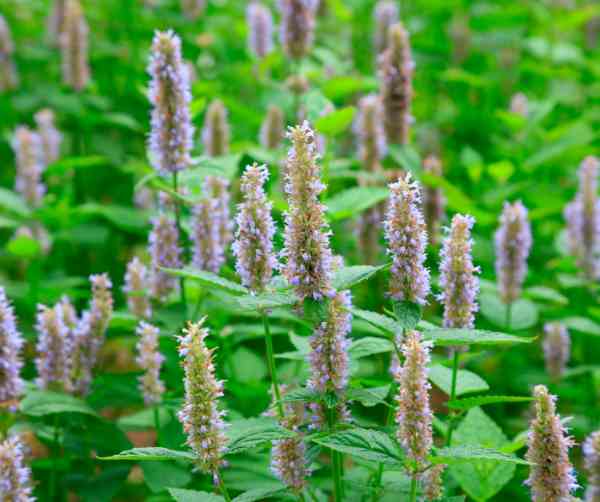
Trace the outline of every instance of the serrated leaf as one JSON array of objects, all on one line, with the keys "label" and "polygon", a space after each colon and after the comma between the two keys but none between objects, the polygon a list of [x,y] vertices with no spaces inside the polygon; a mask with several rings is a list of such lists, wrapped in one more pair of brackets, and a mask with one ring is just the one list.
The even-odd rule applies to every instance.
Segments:
[{"label": "serrated leaf", "polygon": [[350,388],[347,393],[346,396],[349,401],[357,401],[368,408],[384,402],[389,392],[390,384],[385,386],[368,388]]},{"label": "serrated leaf", "polygon": [[98,457],[99,460],[114,461],[134,461],[138,462],[143,461],[157,461],[180,460],[188,462],[194,462],[196,458],[194,454],[190,451],[183,451],[175,450],[159,447],[143,447],[141,448],[135,448],[123,451],[118,454],[106,457]]},{"label": "serrated leaf", "polygon": [[[467,370],[459,369],[456,384],[456,396],[470,393],[487,391],[489,386],[481,377]],[[442,365],[434,365],[429,368],[428,378],[438,387],[448,395],[451,393],[452,370]]]},{"label": "serrated leaf", "polygon": [[380,266],[358,265],[356,266],[351,266],[343,267],[334,273],[333,281],[333,285],[336,290],[344,290],[349,289],[362,282],[367,280],[379,271],[387,266],[387,265]]},{"label": "serrated leaf", "polygon": [[244,295],[248,294],[248,290],[242,285],[229,280],[210,272],[191,267],[185,267],[181,269],[161,268],[161,270],[172,275],[196,281],[208,288],[215,288],[229,293],[235,295]]},{"label": "serrated leaf", "polygon": [[535,338],[531,337],[527,338],[503,333],[484,330],[452,329],[447,328],[441,328],[437,329],[423,331],[424,339],[432,341],[437,346],[452,346],[475,345],[485,346],[492,345],[506,345],[526,343],[531,343]]},{"label": "serrated leaf", "polygon": [[489,404],[520,402],[528,402],[533,400],[533,397],[521,396],[478,396],[476,397],[466,398],[458,400],[449,401],[445,404],[449,408],[463,410],[468,410],[477,407]]},{"label": "serrated leaf", "polygon": [[288,294],[284,293],[265,293],[261,294],[255,295],[246,294],[248,295],[237,296],[235,299],[242,309],[257,311],[286,306],[293,305],[299,301],[297,297],[291,293]]},{"label": "serrated leaf", "polygon": [[279,425],[274,419],[267,417],[239,420],[232,422],[226,433],[228,438],[227,451],[228,454],[236,454],[265,444],[275,440],[295,437],[295,434]]},{"label": "serrated leaf", "polygon": [[384,353],[393,351],[394,349],[392,342],[383,338],[369,337],[365,337],[357,340],[353,340],[349,348],[349,353],[352,359],[359,359],[370,355]]},{"label": "serrated leaf", "polygon": [[352,106],[348,106],[334,111],[317,119],[315,123],[315,129],[319,132],[328,136],[335,136],[340,134],[346,130],[352,123],[356,110],[356,108]]},{"label": "serrated leaf", "polygon": [[309,437],[309,440],[322,446],[354,456],[359,458],[392,466],[401,466],[404,464],[403,455],[400,448],[392,438],[383,432],[368,429],[356,428],[336,432],[332,434]]},{"label": "serrated leaf", "polygon": [[319,399],[319,395],[315,392],[307,388],[301,388],[297,389],[294,389],[285,393],[282,397],[282,402],[286,403],[289,402],[313,402]]},{"label": "serrated leaf", "polygon": [[417,304],[406,301],[401,302],[394,302],[393,307],[397,322],[401,329],[406,330],[413,330],[421,319],[421,307]]},{"label": "serrated leaf", "polygon": [[203,491],[197,491],[185,489],[175,488],[168,488],[169,493],[176,502],[224,502],[225,500],[222,496],[207,492]]},{"label": "serrated leaf", "polygon": [[435,451],[434,455],[430,459],[433,464],[443,464],[450,465],[459,462],[473,462],[490,460],[524,465],[530,465],[528,462],[513,455],[507,454],[495,449],[469,446],[458,446],[454,447],[443,448]]},{"label": "serrated leaf", "polygon": [[48,415],[66,413],[74,413],[97,416],[96,412],[86,403],[82,400],[69,395],[50,391],[34,390],[27,393],[20,404],[20,411],[25,415],[41,417]]},{"label": "serrated leaf", "polygon": [[366,187],[356,187],[350,188],[335,195],[328,199],[325,203],[328,209],[328,216],[333,220],[340,220],[357,215],[381,202],[387,198],[389,194],[389,189],[380,187]]},{"label": "serrated leaf", "polygon": [[398,328],[396,321],[392,318],[388,316],[374,312],[360,309],[356,308],[352,308],[352,314],[366,321],[373,326],[388,334],[394,334],[397,332]]}]

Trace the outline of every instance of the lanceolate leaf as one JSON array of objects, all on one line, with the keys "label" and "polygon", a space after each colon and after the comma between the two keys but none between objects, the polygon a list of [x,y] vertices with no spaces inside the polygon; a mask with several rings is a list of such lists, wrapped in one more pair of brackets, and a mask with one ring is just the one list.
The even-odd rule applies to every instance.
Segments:
[{"label": "lanceolate leaf", "polygon": [[398,330],[398,326],[395,320],[388,316],[374,312],[369,311],[356,308],[352,308],[352,312],[355,316],[360,318],[366,321],[375,327],[378,328],[384,332],[390,334],[394,334]]},{"label": "lanceolate leaf", "polygon": [[[456,395],[459,396],[464,394],[487,391],[489,388],[488,384],[479,376],[467,370],[459,370],[457,377]],[[433,383],[447,394],[450,395],[451,391],[452,370],[442,365],[435,365],[430,367],[428,376]]]},{"label": "lanceolate leaf", "polygon": [[106,457],[97,457],[101,460],[106,460],[121,461],[126,460],[139,462],[140,461],[156,461],[183,460],[189,462],[194,462],[195,456],[191,451],[181,451],[158,447],[144,447],[142,448],[136,448],[120,452],[119,454]]},{"label": "lanceolate leaf", "polygon": [[280,426],[275,420],[268,417],[233,421],[227,431],[227,435],[229,440],[227,447],[227,454],[235,454],[260,446],[264,445],[274,440],[295,437],[294,433]]},{"label": "lanceolate leaf", "polygon": [[484,330],[452,329],[439,329],[427,330],[423,332],[424,338],[431,341],[437,346],[452,346],[475,345],[485,346],[490,345],[506,345],[527,343],[531,343],[536,338],[530,337],[522,337],[503,333]]},{"label": "lanceolate leaf", "polygon": [[386,265],[378,266],[378,267],[366,265],[358,265],[356,266],[352,266],[344,267],[334,273],[333,284],[337,290],[343,290],[348,289],[362,282],[367,280],[380,270],[388,266]]},{"label": "lanceolate leaf", "polygon": [[328,209],[328,214],[332,220],[339,220],[355,216],[376,205],[387,198],[389,193],[388,188],[376,187],[354,187],[339,193],[326,201]]},{"label": "lanceolate leaf", "polygon": [[466,398],[458,400],[450,401],[446,404],[448,408],[463,410],[467,410],[472,408],[489,404],[529,402],[534,398],[519,396],[478,396],[476,397]]},{"label": "lanceolate leaf", "polygon": [[451,464],[468,461],[478,461],[489,460],[526,465],[530,463],[513,455],[507,454],[495,449],[469,446],[457,446],[436,450],[430,459],[433,464]]},{"label": "lanceolate leaf", "polygon": [[248,294],[236,297],[236,300],[242,309],[258,311],[273,308],[293,305],[299,301],[297,297],[291,293],[263,293],[265,294],[253,295]]},{"label": "lanceolate leaf", "polygon": [[351,401],[357,401],[368,408],[384,402],[389,392],[390,384],[385,386],[368,388],[350,388],[346,395],[347,399]]},{"label": "lanceolate leaf", "polygon": [[26,394],[20,405],[20,411],[26,415],[40,417],[48,415],[66,413],[74,413],[97,416],[96,412],[82,400],[69,395],[50,391],[34,390]]},{"label": "lanceolate leaf", "polygon": [[160,269],[172,275],[189,279],[196,281],[210,290],[210,288],[215,288],[229,293],[235,295],[243,295],[248,294],[248,290],[242,285],[229,280],[207,271],[201,270],[191,267],[185,267],[181,269],[162,268]]}]

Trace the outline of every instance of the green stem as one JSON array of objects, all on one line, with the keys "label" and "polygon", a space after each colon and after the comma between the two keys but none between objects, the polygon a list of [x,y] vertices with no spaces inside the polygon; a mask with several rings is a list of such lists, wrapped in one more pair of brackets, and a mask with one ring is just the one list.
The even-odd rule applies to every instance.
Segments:
[{"label": "green stem", "polygon": [[160,446],[161,442],[160,437],[160,423],[159,410],[158,406],[155,406],[153,410],[154,420],[154,424],[156,431],[156,446]]},{"label": "green stem", "polygon": [[507,304],[506,309],[506,329],[510,331],[511,327],[512,315],[512,307],[513,303],[512,302]]},{"label": "green stem", "polygon": [[[331,454],[332,468],[334,480],[334,502],[341,502],[343,495],[343,489],[341,476],[340,459],[338,452],[332,449]],[[335,414],[336,412],[335,408],[331,408],[333,409],[328,410],[328,416],[329,428],[330,432],[333,432],[335,427],[336,418]]]},{"label": "green stem", "polygon": [[416,502],[417,498],[417,478],[416,473],[413,473],[412,476],[411,480],[410,497],[410,502]]},{"label": "green stem", "polygon": [[263,310],[262,317],[265,335],[265,339],[267,352],[268,364],[271,380],[273,386],[279,418],[283,418],[284,412],[278,380],[277,372],[274,355],[273,342],[267,313]]},{"label": "green stem", "polygon": [[54,461],[52,465],[50,476],[49,487],[49,500],[54,502],[56,495],[57,489],[57,472],[58,460],[60,455],[59,446],[59,435],[58,418],[58,414],[54,415],[53,432],[53,437],[52,456],[54,457]]},{"label": "green stem", "polygon": [[[452,375],[451,386],[450,401],[454,401],[456,397],[457,378],[458,374],[459,359],[459,355],[458,350],[454,350],[453,360]],[[447,438],[446,442],[448,447],[450,445],[454,428],[454,417],[453,415],[448,426]]]},{"label": "green stem", "polygon": [[[178,231],[179,237],[179,241],[181,242],[183,235],[181,223],[180,204],[179,198],[176,196],[173,197],[173,202],[175,209],[176,224]],[[187,316],[187,304],[185,286],[185,279],[181,276],[179,280],[180,286],[181,301],[184,309],[184,316]],[[176,195],[180,194],[179,193],[178,186],[178,172],[174,170],[172,179],[173,181],[173,189]],[[184,261],[185,259],[185,252],[184,254]]]},{"label": "green stem", "polygon": [[217,475],[219,482],[219,489],[226,502],[231,502],[231,498],[229,494],[223,479],[220,473],[218,472],[217,471]]}]

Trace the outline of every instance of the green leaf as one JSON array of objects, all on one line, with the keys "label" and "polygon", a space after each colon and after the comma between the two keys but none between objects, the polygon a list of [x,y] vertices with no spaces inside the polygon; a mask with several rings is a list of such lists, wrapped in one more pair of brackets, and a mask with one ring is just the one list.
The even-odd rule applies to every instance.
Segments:
[{"label": "green leaf", "polygon": [[26,235],[20,235],[12,238],[6,245],[6,250],[11,254],[19,258],[26,259],[32,259],[39,255],[42,249],[40,242],[33,238]]},{"label": "green leaf", "polygon": [[520,402],[529,402],[533,400],[533,397],[521,396],[497,396],[488,395],[484,396],[480,396],[451,401],[446,402],[446,407],[453,409],[465,410],[489,404]]},{"label": "green leaf", "polygon": [[314,436],[307,438],[311,441],[322,446],[366,460],[384,464],[390,466],[404,466],[403,455],[400,448],[392,438],[383,432],[369,429],[355,428],[337,432],[331,434]]},{"label": "green leaf", "polygon": [[45,172],[45,175],[62,175],[70,170],[83,168],[105,166],[110,163],[106,157],[95,155],[91,156],[82,156],[66,157],[54,162],[48,166]]},{"label": "green leaf", "polygon": [[264,445],[274,440],[289,438],[295,437],[295,433],[288,430],[279,425],[273,418],[266,417],[233,421],[227,430],[228,442],[228,454],[235,454]]},{"label": "green leaf", "polygon": [[314,89],[302,95],[302,100],[306,110],[307,118],[313,124],[319,120],[327,110],[333,110],[334,107],[330,100],[323,95],[320,90]]},{"label": "green leaf", "polygon": [[351,266],[343,267],[334,273],[333,281],[333,285],[336,290],[344,290],[349,289],[362,282],[367,280],[379,271],[388,265],[379,266],[361,265]]},{"label": "green leaf", "polygon": [[244,295],[248,294],[248,290],[240,284],[228,280],[213,273],[188,266],[181,269],[161,268],[165,272],[175,276],[182,277],[199,282],[202,286],[206,287],[210,292],[210,288],[215,288],[234,295]]},{"label": "green leaf", "polygon": [[445,464],[449,465],[461,462],[477,462],[487,460],[505,462],[515,464],[530,465],[528,462],[513,455],[506,454],[496,449],[465,446],[457,446],[436,450],[434,455],[430,459],[433,464]]},{"label": "green leaf", "polygon": [[0,187],[0,207],[20,217],[25,218],[29,216],[31,212],[24,199],[19,195],[12,191],[5,188]]},{"label": "green leaf", "polygon": [[322,134],[329,136],[335,136],[344,132],[352,123],[356,110],[356,108],[352,106],[348,106],[332,112],[317,119],[315,123],[315,129]]},{"label": "green leaf", "polygon": [[314,402],[319,400],[320,398],[319,394],[307,388],[297,388],[299,389],[294,389],[285,393],[282,398],[282,402]]},{"label": "green leaf", "polygon": [[130,207],[92,203],[86,203],[76,208],[76,212],[82,215],[100,217],[106,220],[121,230],[135,232],[141,232],[146,230],[148,226],[148,219],[146,215],[138,210]]},{"label": "green leaf", "polygon": [[168,490],[170,494],[176,502],[225,502],[225,500],[222,496],[207,492],[203,491],[197,491],[185,489],[175,488],[169,488]]},{"label": "green leaf", "polygon": [[324,83],[322,87],[323,92],[328,98],[337,102],[345,101],[345,100],[353,95],[358,93],[362,94],[377,90],[377,82],[375,78],[369,78],[354,76],[339,76],[331,79]]},{"label": "green leaf", "polygon": [[282,496],[289,491],[284,487],[281,488],[259,488],[248,491],[234,498],[232,502],[252,502],[265,500],[270,498]]},{"label": "green leaf", "polygon": [[412,173],[415,177],[419,176],[422,170],[422,161],[418,152],[418,151],[409,145],[405,145],[401,146],[397,145],[390,145],[389,150],[390,156],[404,169]]},{"label": "green leaf", "polygon": [[353,187],[338,193],[327,200],[325,203],[328,209],[328,214],[331,220],[342,220],[357,215],[381,202],[387,198],[389,194],[389,189],[381,187]]},{"label": "green leaf", "polygon": [[444,328],[423,331],[424,340],[430,340],[437,346],[452,346],[475,345],[485,346],[492,345],[506,345],[526,343],[530,343],[536,338],[530,337],[523,337],[485,330],[456,329]]},{"label": "green leaf", "polygon": [[[535,304],[527,299],[520,299],[514,302],[511,306],[510,316],[508,314],[508,306],[502,302],[498,296],[493,294],[485,293],[480,297],[481,312],[488,320],[497,326],[504,328],[515,330],[523,330],[534,326],[538,320],[538,310]],[[510,326],[507,326],[507,320],[510,317]]]},{"label": "green leaf", "polygon": [[118,454],[106,457],[98,457],[99,460],[114,461],[134,461],[138,462],[145,461],[157,461],[180,460],[188,462],[194,462],[196,458],[194,454],[190,451],[185,451],[173,450],[161,447],[142,447],[140,448],[135,448],[123,451]]},{"label": "green leaf", "polygon": [[352,359],[358,359],[366,357],[370,355],[391,352],[394,350],[392,342],[383,338],[369,337],[365,337],[357,340],[353,340],[349,348],[349,353]]},{"label": "green leaf", "polygon": [[[118,427],[126,431],[130,431],[151,429],[155,427],[154,408],[147,408],[136,413],[119,418],[117,422]],[[161,425],[164,424],[170,420],[169,411],[165,408],[159,408],[158,412],[159,414],[159,421]]]},{"label": "green leaf", "polygon": [[415,328],[421,318],[422,311],[420,305],[407,301],[403,301],[401,302],[394,302],[393,305],[394,313],[397,319],[399,327],[404,330],[411,330]]},{"label": "green leaf", "polygon": [[253,295],[249,294],[238,296],[235,299],[242,309],[256,311],[258,311],[280,307],[293,305],[299,302],[297,297],[291,293],[263,293],[261,294]]},{"label": "green leaf", "polygon": [[565,326],[569,329],[580,332],[586,334],[600,336],[600,325],[596,323],[589,319],[581,317],[569,317],[562,321]]},{"label": "green leaf", "polygon": [[389,392],[390,385],[384,385],[386,386],[367,388],[350,388],[347,393],[346,396],[349,401],[357,401],[368,408],[384,402]]},{"label": "green leaf", "polygon": [[167,488],[174,487],[182,487],[188,484],[192,478],[189,467],[177,464],[173,462],[139,462],[144,475],[144,481],[153,493],[157,493]]},{"label": "green leaf", "polygon": [[551,288],[542,286],[537,286],[528,288],[524,293],[525,295],[537,300],[552,302],[562,305],[568,305],[568,298],[557,291]]},{"label": "green leaf", "polygon": [[[457,374],[456,391],[456,396],[470,393],[487,391],[490,387],[481,377],[467,370],[459,369]],[[452,370],[442,365],[435,365],[430,367],[428,377],[433,383],[448,395],[451,395]]]},{"label": "green leaf", "polygon": [[353,315],[366,321],[373,326],[388,334],[395,334],[398,330],[398,326],[395,320],[388,316],[374,312],[356,308],[352,308]]},{"label": "green leaf", "polygon": [[241,345],[234,353],[231,358],[232,366],[231,372],[234,373],[236,380],[242,383],[261,382],[268,373],[264,356],[261,357],[251,350]]},{"label": "green leaf", "polygon": [[50,391],[35,390],[28,392],[20,404],[20,411],[26,415],[40,417],[48,415],[66,413],[74,413],[97,416],[96,412],[86,403],[82,400],[69,395]]}]

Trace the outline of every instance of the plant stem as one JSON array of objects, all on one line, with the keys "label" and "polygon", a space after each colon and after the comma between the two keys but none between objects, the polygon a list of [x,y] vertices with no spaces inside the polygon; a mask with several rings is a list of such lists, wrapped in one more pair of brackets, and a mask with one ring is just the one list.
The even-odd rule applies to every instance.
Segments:
[{"label": "plant stem", "polygon": [[217,475],[219,483],[219,489],[226,502],[231,502],[231,498],[229,494],[223,479],[220,473],[218,472],[217,471]]},{"label": "plant stem", "polygon": [[507,304],[506,309],[506,329],[510,331],[511,327],[510,327],[512,319],[512,307],[513,303],[512,302]]},{"label": "plant stem", "polygon": [[265,339],[267,352],[268,364],[271,380],[273,386],[279,418],[283,418],[284,412],[278,380],[274,354],[273,342],[268,318],[266,311],[261,311],[265,335]]},{"label": "plant stem", "polygon": [[154,420],[154,424],[156,431],[156,446],[160,446],[161,441],[160,440],[160,423],[159,410],[158,406],[155,406],[153,410]]},{"label": "plant stem", "polygon": [[57,478],[57,469],[59,454],[59,438],[58,417],[57,413],[54,417],[53,430],[53,454],[54,460],[51,471],[50,475],[49,486],[49,500],[54,501],[56,496]]},{"label": "plant stem", "polygon": [[[180,202],[177,196],[173,196],[173,202],[175,209],[176,224],[178,232],[179,238],[180,243],[183,235],[181,221],[180,206]],[[185,286],[185,279],[181,276],[179,280],[180,287],[181,301],[183,305],[184,311],[184,315],[187,316],[187,304]],[[178,172],[174,171],[172,176],[173,184],[173,189],[176,195],[180,194],[179,193],[178,186]],[[184,261],[185,259],[185,251],[184,253]]]},{"label": "plant stem", "polygon": [[[383,473],[384,471],[384,464],[380,463],[376,474],[375,481],[375,485],[376,489],[378,489],[381,487]],[[387,410],[385,421],[386,428],[391,422],[394,416],[395,408],[392,404]],[[394,381],[391,387],[392,402],[393,404],[397,389],[397,385]],[[372,500],[375,502],[378,498],[379,494],[379,490],[374,493]],[[395,342],[393,346],[396,346]]]},{"label": "plant stem", "polygon": [[416,502],[417,498],[417,478],[416,473],[413,473],[412,476],[411,480],[410,497],[410,502]]},{"label": "plant stem", "polygon": [[[450,401],[454,401],[456,397],[456,393],[458,370],[459,361],[458,358],[458,350],[454,349],[453,360],[452,377],[451,386]],[[454,416],[452,415],[448,428],[446,443],[448,447],[450,445],[454,428]]]},{"label": "plant stem", "polygon": [[[332,468],[334,480],[334,502],[341,502],[343,495],[343,489],[341,476],[340,459],[337,451],[332,449],[331,452]],[[335,427],[336,417],[336,412],[335,408],[333,408],[328,410],[328,415],[329,429],[332,433]]]}]

